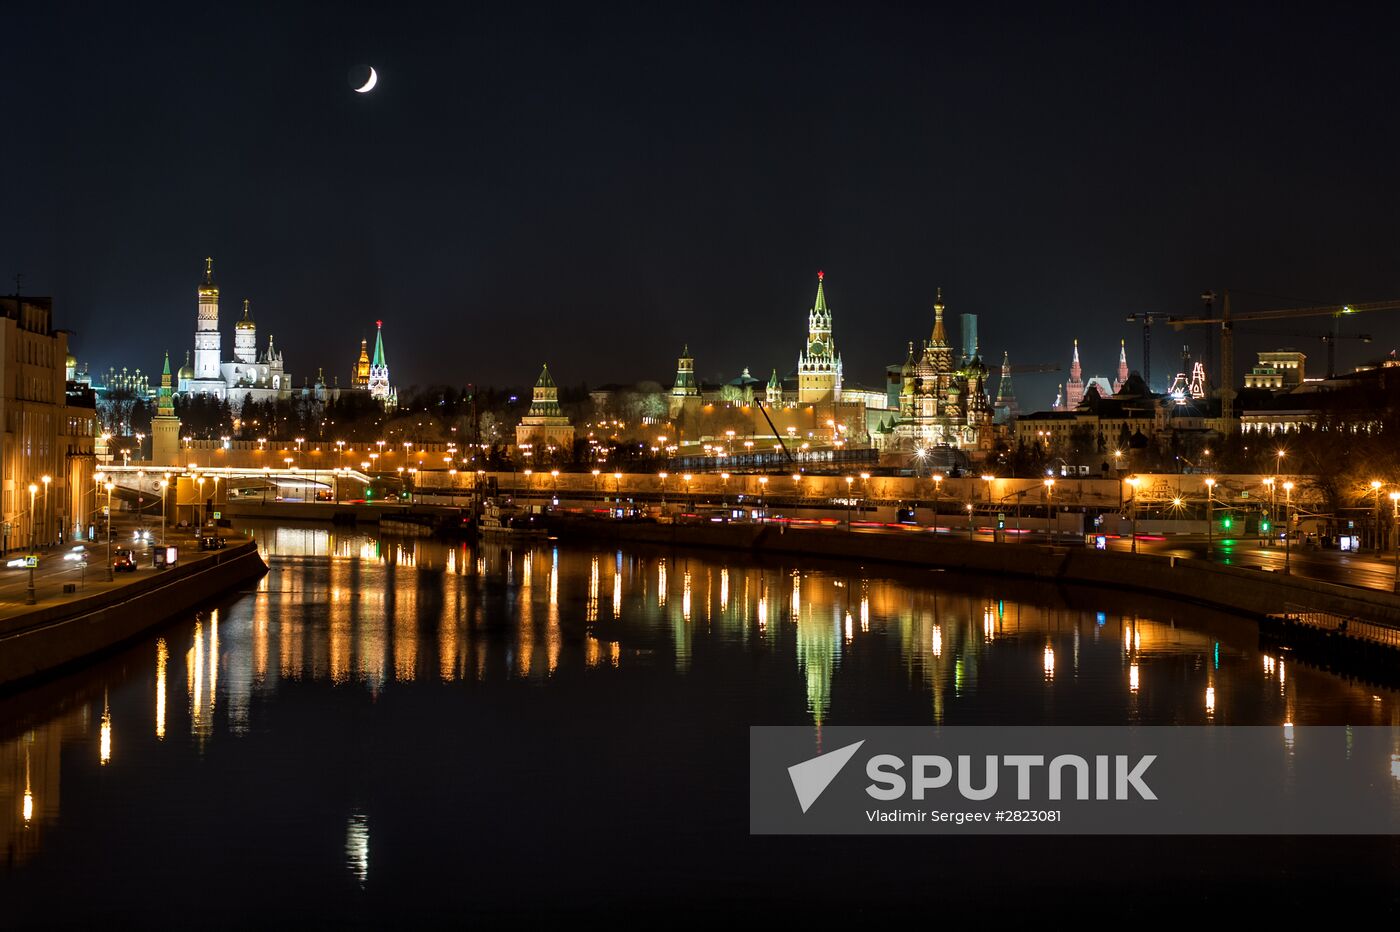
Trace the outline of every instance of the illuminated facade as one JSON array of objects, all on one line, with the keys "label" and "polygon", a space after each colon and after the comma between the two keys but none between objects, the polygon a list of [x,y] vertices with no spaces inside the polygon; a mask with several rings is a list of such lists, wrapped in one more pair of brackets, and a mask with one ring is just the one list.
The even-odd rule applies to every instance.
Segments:
[{"label": "illuminated facade", "polygon": [[244,301],[243,318],[235,326],[234,360],[221,360],[221,334],[219,328],[219,305],[220,291],[212,273],[212,259],[206,259],[206,271],[197,289],[198,306],[192,366],[188,361],[180,370],[176,390],[183,395],[207,395],[227,400],[237,406],[248,400],[259,402],[290,398],[292,385],[290,374],[285,371],[283,356],[276,348],[270,335],[264,353],[258,355],[256,327],[248,302]]},{"label": "illuminated facade", "polygon": [[693,405],[698,404],[699,388],[694,376],[694,359],[689,353],[688,344],[683,347],[681,356],[677,359],[677,373],[670,393],[669,410],[672,419],[680,416],[687,404]]},{"label": "illuminated facade", "polygon": [[174,465],[180,462],[179,434],[180,430],[180,420],[175,416],[173,396],[173,383],[168,352],[165,356],[157,403],[157,412],[152,418],[152,463],[160,465]]},{"label": "illuminated facade", "polygon": [[387,409],[395,408],[397,404],[396,390],[390,382],[389,371],[384,350],[382,334],[382,320],[376,320],[376,343],[373,358],[370,365],[368,380],[368,389],[371,396],[378,401]]},{"label": "illuminated facade", "polygon": [[95,459],[96,410],[91,389],[74,382],[71,388],[66,378],[67,332],[52,328],[52,304],[49,298],[0,297],[0,446],[0,479],[3,483],[3,548],[8,550],[65,539],[86,523],[95,501],[92,490]]},{"label": "illuminated facade", "polygon": [[550,448],[567,454],[572,452],[575,430],[569,420],[563,413],[558,401],[558,389],[546,365],[542,369],[534,388],[531,406],[516,429],[516,443],[522,450],[545,451]]},{"label": "illuminated facade", "polygon": [[966,451],[989,450],[991,446],[992,407],[987,394],[988,371],[980,356],[973,315],[964,315],[964,345],[959,359],[948,340],[944,320],[945,307],[939,288],[934,307],[934,323],[931,336],[917,355],[913,342],[909,344],[908,356],[902,369],[898,417],[881,432],[881,444],[884,449],[895,452],[907,452],[934,447],[947,447]]},{"label": "illuminated facade", "polygon": [[809,332],[805,350],[799,355],[797,371],[798,387],[798,403],[805,404],[836,402],[841,400],[842,380],[842,359],[835,350],[832,332],[832,314],[826,303],[823,284],[824,274],[819,271],[817,291],[813,306],[809,312]]},{"label": "illuminated facade", "polygon": [[1244,376],[1244,387],[1274,390],[1284,390],[1299,387],[1305,380],[1305,353],[1289,350],[1258,352],[1258,364]]},{"label": "illuminated facade", "polygon": [[362,339],[360,353],[352,372],[351,388],[367,391],[369,387],[370,365],[370,360],[367,347],[367,340]]}]

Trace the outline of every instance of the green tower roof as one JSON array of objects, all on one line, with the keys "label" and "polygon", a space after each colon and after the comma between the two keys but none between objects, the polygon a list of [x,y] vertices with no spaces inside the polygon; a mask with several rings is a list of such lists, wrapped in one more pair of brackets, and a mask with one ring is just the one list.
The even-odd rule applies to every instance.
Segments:
[{"label": "green tower roof", "polygon": [[382,336],[382,320],[377,320],[376,323],[377,328],[376,343],[372,361],[372,366],[383,368],[388,368],[385,359]]}]

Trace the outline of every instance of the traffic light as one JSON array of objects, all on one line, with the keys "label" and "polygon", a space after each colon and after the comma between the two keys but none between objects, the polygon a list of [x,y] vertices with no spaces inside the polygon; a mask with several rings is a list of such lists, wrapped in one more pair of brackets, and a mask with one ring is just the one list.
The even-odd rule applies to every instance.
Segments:
[{"label": "traffic light", "polygon": [[1231,529],[1233,521],[1232,516],[1227,515],[1222,518],[1222,528],[1227,531]]},{"label": "traffic light", "polygon": [[1270,529],[1270,523],[1268,519],[1262,519],[1260,523],[1260,529],[1262,533],[1267,533]]}]

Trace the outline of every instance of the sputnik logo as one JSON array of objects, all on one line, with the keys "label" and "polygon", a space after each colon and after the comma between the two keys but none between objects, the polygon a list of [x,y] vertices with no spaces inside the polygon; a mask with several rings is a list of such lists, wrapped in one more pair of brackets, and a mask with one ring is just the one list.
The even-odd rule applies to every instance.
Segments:
[{"label": "sputnik logo", "polygon": [[788,772],[803,813],[806,813],[864,743],[863,739],[854,743],[807,760],[789,767]]}]

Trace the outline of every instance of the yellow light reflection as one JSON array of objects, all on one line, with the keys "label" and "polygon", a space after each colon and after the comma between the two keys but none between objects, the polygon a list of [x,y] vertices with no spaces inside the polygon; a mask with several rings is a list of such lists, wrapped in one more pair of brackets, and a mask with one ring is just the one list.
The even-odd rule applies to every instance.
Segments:
[{"label": "yellow light reflection", "polygon": [[99,732],[100,748],[99,752],[101,765],[105,766],[110,762],[112,751],[111,716],[106,696],[104,694],[104,708],[101,720]]},{"label": "yellow light reflection", "polygon": [[166,727],[166,685],[168,654],[168,649],[164,638],[159,638],[156,645],[157,661],[156,672],[157,676],[156,689],[155,732],[158,740],[164,740]]},{"label": "yellow light reflection", "polygon": [[31,786],[31,772],[29,747],[26,743],[25,750],[25,786],[22,804],[22,815],[24,823],[28,823],[33,819],[34,805],[34,799]]}]

